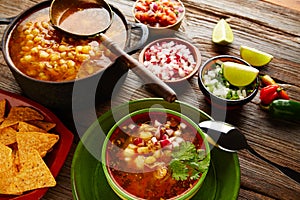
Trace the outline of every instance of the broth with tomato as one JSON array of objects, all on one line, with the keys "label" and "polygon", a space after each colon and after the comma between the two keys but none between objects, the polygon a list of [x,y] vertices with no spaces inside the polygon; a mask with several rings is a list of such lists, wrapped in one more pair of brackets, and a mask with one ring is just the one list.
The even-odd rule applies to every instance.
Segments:
[{"label": "broth with tomato", "polygon": [[[128,120],[121,124],[112,134],[106,148],[106,161],[108,170],[110,175],[117,184],[127,192],[138,198],[155,200],[172,198],[185,192],[193,187],[198,182],[204,171],[208,169],[209,161],[204,142],[201,136],[193,126],[186,121],[177,116],[167,113],[143,113]],[[189,158],[182,158],[182,154],[189,155]],[[192,163],[197,164],[199,168],[192,166]],[[195,159],[190,157],[195,155]],[[184,173],[179,172],[184,170]]]}]

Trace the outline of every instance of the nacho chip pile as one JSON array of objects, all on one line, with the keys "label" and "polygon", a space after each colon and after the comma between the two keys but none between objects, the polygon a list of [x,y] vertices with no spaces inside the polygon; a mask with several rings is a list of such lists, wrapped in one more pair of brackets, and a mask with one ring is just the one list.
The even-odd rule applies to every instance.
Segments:
[{"label": "nacho chip pile", "polygon": [[59,139],[59,136],[48,132],[55,127],[55,123],[48,122],[44,121],[44,116],[34,109],[29,107],[16,106],[6,110],[7,104],[5,99],[0,100],[0,194],[19,195],[27,191],[33,190],[38,188],[51,187],[55,186],[56,182],[48,167],[44,162],[43,158],[53,147]]}]

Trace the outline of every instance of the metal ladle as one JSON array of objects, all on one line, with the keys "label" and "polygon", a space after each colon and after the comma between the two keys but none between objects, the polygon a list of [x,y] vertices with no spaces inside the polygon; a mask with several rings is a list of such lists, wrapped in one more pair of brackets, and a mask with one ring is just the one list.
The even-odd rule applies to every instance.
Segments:
[{"label": "metal ladle", "polygon": [[200,127],[207,135],[208,142],[217,147],[225,151],[231,152],[235,152],[239,150],[246,149],[251,153],[266,162],[270,164],[278,169],[283,173],[292,179],[299,183],[300,183],[300,173],[289,168],[280,165],[273,162],[262,156],[253,149],[248,143],[244,135],[240,131],[240,130],[233,126],[227,123],[219,121],[204,121],[198,124]]},{"label": "metal ladle", "polygon": [[[62,31],[74,36],[81,37],[89,37],[100,36],[102,43],[114,54],[118,57],[117,60],[123,63],[145,82],[148,87],[159,96],[164,98],[167,102],[172,102],[176,100],[176,94],[173,89],[144,67],[144,65],[129,55],[122,49],[113,41],[103,33],[110,27],[113,17],[113,12],[109,5],[103,0],[53,0],[50,7],[50,20],[54,27]],[[94,17],[90,17],[86,22],[79,25],[81,20],[76,20],[74,26],[64,26],[63,23],[71,16],[77,12],[78,14],[86,9],[97,9],[95,14],[101,13],[101,21]],[[82,17],[88,16],[83,14],[82,14]],[[90,27],[85,26],[90,23]]]}]

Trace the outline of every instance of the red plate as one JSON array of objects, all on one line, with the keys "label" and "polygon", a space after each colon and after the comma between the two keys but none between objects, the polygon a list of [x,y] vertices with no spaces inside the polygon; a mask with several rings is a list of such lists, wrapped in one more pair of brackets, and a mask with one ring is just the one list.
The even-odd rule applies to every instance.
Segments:
[{"label": "red plate", "polygon": [[[28,106],[33,108],[37,110],[44,116],[46,122],[47,121],[56,123],[56,127],[50,131],[57,134],[61,137],[56,145],[54,146],[52,151],[48,153],[44,159],[47,165],[52,173],[54,177],[56,177],[63,165],[72,145],[74,136],[54,114],[48,109],[33,101],[19,95],[4,91],[0,89],[0,100],[5,99],[10,106]],[[40,199],[47,192],[48,188],[37,189],[29,192],[27,192],[22,195],[18,196],[4,195],[0,195],[0,200],[6,200],[10,199],[19,200],[26,200],[30,199],[31,200]]]}]

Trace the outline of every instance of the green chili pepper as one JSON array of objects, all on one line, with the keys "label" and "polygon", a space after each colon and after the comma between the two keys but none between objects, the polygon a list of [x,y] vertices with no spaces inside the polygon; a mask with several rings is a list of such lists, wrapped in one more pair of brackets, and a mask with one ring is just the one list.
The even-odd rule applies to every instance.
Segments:
[{"label": "green chili pepper", "polygon": [[269,106],[268,109],[271,114],[277,117],[288,119],[300,120],[300,102],[294,100],[276,99],[278,100],[274,100]]}]

